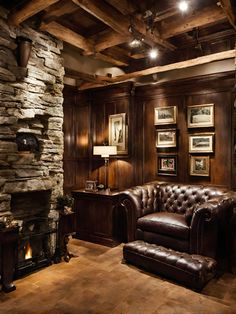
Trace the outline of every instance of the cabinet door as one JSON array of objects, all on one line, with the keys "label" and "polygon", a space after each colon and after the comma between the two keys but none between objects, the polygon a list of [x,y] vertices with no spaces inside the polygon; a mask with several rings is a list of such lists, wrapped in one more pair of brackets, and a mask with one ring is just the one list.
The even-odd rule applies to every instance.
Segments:
[{"label": "cabinet door", "polygon": [[76,231],[78,234],[79,236],[80,232],[82,235],[83,233],[90,234],[92,231],[92,209],[88,200],[80,199],[76,199],[75,205],[76,211]]},{"label": "cabinet door", "polygon": [[111,240],[113,233],[113,221],[112,217],[113,213],[113,209],[111,200],[102,198],[98,200],[100,201],[95,201],[91,202],[91,206],[93,209],[93,235],[105,238],[110,238]]}]

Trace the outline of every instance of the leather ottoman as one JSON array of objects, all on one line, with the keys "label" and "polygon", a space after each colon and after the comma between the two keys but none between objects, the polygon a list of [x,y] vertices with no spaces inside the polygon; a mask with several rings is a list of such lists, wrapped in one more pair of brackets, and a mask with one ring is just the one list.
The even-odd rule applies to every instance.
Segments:
[{"label": "leather ottoman", "polygon": [[213,259],[208,257],[197,255],[192,255],[180,252],[153,244],[147,243],[141,240],[137,240],[124,245],[123,250],[123,256],[125,261],[136,266],[139,266],[151,272],[162,275],[168,278],[195,290],[200,291],[208,281],[214,277],[216,273],[216,261]]}]

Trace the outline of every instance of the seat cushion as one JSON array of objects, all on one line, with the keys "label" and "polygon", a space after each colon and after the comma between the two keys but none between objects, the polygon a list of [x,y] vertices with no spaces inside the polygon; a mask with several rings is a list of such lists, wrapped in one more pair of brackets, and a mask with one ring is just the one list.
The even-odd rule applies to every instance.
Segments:
[{"label": "seat cushion", "polygon": [[189,227],[186,222],[184,215],[174,213],[164,212],[158,212],[150,214],[149,214],[142,217],[138,219],[137,223],[137,227],[142,230],[155,233],[157,234],[161,234],[170,236],[174,238],[177,238],[185,240],[189,238]]}]

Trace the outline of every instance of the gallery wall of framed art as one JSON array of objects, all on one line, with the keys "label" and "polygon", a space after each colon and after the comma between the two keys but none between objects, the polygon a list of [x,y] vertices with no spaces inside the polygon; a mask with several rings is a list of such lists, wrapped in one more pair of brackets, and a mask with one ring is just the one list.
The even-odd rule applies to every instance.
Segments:
[{"label": "gallery wall of framed art", "polygon": [[[235,73],[224,73],[173,81],[140,86],[135,86],[129,82],[91,91],[87,94],[74,92],[65,88],[64,93],[67,94],[64,105],[65,111],[64,127],[65,133],[65,149],[64,158],[65,180],[65,191],[69,191],[72,186],[84,188],[86,180],[95,180],[102,182],[104,175],[104,162],[101,157],[93,156],[93,145],[102,145],[105,140],[109,144],[109,117],[114,115],[125,114],[127,128],[128,154],[118,154],[110,158],[110,186],[122,189],[130,186],[155,180],[217,185],[225,187],[231,185],[236,187],[236,176],[232,177],[233,159],[234,151],[232,147],[233,139],[232,131],[233,103],[232,90],[235,84]],[[205,171],[204,175],[198,175],[202,164]],[[172,155],[176,161],[176,167],[173,168],[173,162]],[[209,168],[205,166],[207,160],[209,156]]]},{"label": "gallery wall of framed art", "polygon": [[[215,132],[201,132],[199,131],[195,133],[195,130],[203,130],[206,128],[214,130],[214,103],[209,104],[200,104],[188,106],[186,112],[186,128],[188,131],[188,152],[189,156],[188,167],[188,171],[190,176],[210,177],[210,154],[214,154],[214,148]],[[177,176],[177,166],[178,150],[177,139],[178,130],[176,126],[178,122],[178,110],[177,106],[162,106],[160,107],[154,108],[154,123],[156,130],[157,165],[157,174],[168,176],[170,175]],[[170,149],[165,151],[165,155],[159,149]],[[159,127],[167,127],[164,129]],[[168,128],[174,126],[176,128]],[[202,155],[204,152],[206,155]]]},{"label": "gallery wall of framed art", "polygon": [[177,159],[178,157],[176,152],[177,148],[177,131],[176,126],[178,114],[177,110],[177,106],[173,105],[174,106],[163,106],[154,108],[154,123],[156,130],[156,138],[157,160],[157,174],[165,176],[177,176]]}]

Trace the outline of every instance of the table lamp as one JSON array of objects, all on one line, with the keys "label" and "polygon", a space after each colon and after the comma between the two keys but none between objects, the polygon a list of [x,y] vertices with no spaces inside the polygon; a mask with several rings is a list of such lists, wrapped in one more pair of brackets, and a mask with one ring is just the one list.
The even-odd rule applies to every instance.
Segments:
[{"label": "table lamp", "polygon": [[108,146],[102,145],[104,146],[94,146],[93,149],[93,155],[100,155],[103,159],[104,157],[105,165],[105,189],[108,189],[108,177],[109,157],[111,155],[116,155],[117,153],[117,146]]}]

